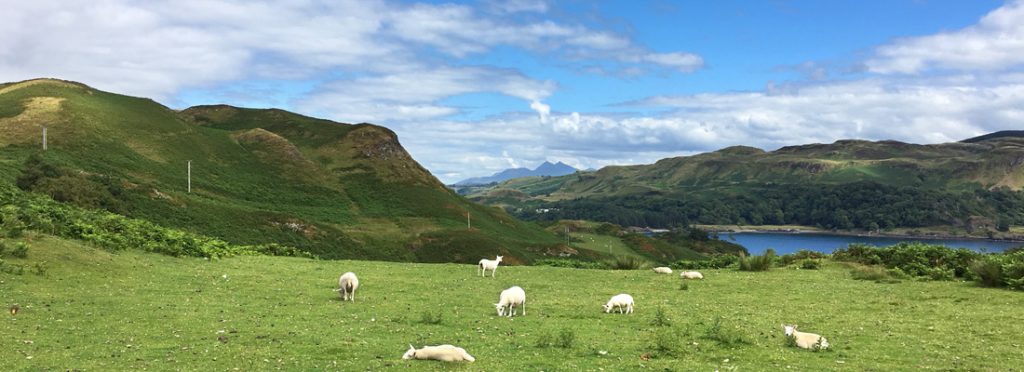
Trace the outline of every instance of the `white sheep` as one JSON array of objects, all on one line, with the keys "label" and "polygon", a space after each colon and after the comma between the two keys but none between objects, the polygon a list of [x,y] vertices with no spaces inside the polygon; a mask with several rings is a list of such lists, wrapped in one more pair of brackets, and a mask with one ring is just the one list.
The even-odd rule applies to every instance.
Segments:
[{"label": "white sheep", "polygon": [[425,346],[420,349],[415,349],[410,343],[409,350],[403,355],[402,359],[407,360],[413,359],[424,360],[436,360],[448,362],[456,362],[463,361],[474,362],[475,358],[467,353],[465,349],[451,345]]},{"label": "white sheep", "polygon": [[625,313],[633,313],[634,301],[630,295],[626,294],[621,294],[614,296],[609,300],[607,304],[603,305],[603,308],[606,313],[610,313],[612,309],[617,307],[619,310],[619,314],[623,313],[623,309],[625,309]]},{"label": "white sheep", "polygon": [[353,272],[345,272],[339,279],[339,289],[335,290],[341,292],[342,301],[349,300],[354,302],[354,294],[356,290],[359,286],[359,280]]},{"label": "white sheep", "polygon": [[681,272],[680,277],[683,279],[704,279],[703,275],[699,272],[695,271],[683,271],[685,272]]},{"label": "white sheep", "polygon": [[672,269],[668,267],[657,267],[652,269],[655,273],[662,274],[672,274]]},{"label": "white sheep", "polygon": [[786,337],[792,338],[797,346],[806,349],[827,349],[830,345],[825,338],[817,334],[801,332],[797,331],[797,325],[788,326],[783,324],[782,326]]},{"label": "white sheep", "polygon": [[520,286],[513,286],[501,292],[500,295],[499,302],[495,304],[498,316],[505,316],[507,311],[507,316],[511,317],[515,315],[515,310],[517,306],[522,306],[522,315],[526,315],[525,305],[526,297],[525,291]]},{"label": "white sheep", "polygon": [[502,260],[503,256],[498,255],[495,260],[481,259],[479,262],[478,266],[482,277],[485,276],[486,270],[492,270],[492,277],[494,277],[497,267]]}]

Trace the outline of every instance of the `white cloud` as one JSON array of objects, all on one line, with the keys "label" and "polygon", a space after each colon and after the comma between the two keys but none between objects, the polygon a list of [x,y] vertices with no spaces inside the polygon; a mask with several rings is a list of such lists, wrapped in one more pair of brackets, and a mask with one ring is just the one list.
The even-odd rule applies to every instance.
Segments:
[{"label": "white cloud", "polygon": [[680,52],[673,52],[671,53],[649,53],[640,55],[640,60],[647,62],[653,63],[685,72],[691,72],[701,68],[704,66],[703,58],[696,54]]},{"label": "white cloud", "polygon": [[[400,126],[397,130],[414,155],[430,169],[444,170],[451,174],[443,181],[455,181],[472,176],[487,175],[508,167],[506,163],[495,160],[479,163],[477,159],[517,158],[520,164],[530,165],[549,158],[562,160],[581,168],[618,164],[651,163],[662,158],[714,150],[733,145],[748,145],[770,150],[793,144],[827,143],[850,138],[878,140],[890,139],[914,143],[938,143],[955,141],[998,130],[1020,127],[1024,113],[1024,74],[979,77],[965,74],[944,77],[914,78],[880,77],[840,82],[820,82],[799,86],[782,87],[774,92],[727,93],[653,97],[628,104],[640,108],[669,109],[665,114],[653,115],[594,113],[551,113],[546,125],[537,124],[536,116],[523,113],[469,123],[439,121]],[[432,148],[459,148],[458,155]]]},{"label": "white cloud", "polygon": [[542,124],[546,124],[550,115],[550,106],[541,102],[537,100],[531,101],[530,108],[538,113],[539,119]]},{"label": "white cloud", "polygon": [[876,48],[876,56],[865,62],[868,70],[875,73],[890,74],[894,73],[911,74],[920,73],[930,69],[972,70],[999,70],[1024,65],[1024,1],[1017,0],[1009,3],[987,14],[976,24],[960,30],[919,37],[901,39]]},{"label": "white cloud", "polygon": [[407,120],[420,120],[445,116],[457,113],[458,109],[441,105],[437,101],[450,97],[465,94],[483,92],[494,92],[536,103],[552,94],[557,86],[553,81],[540,81],[529,78],[513,70],[477,66],[473,67],[441,67],[335,81],[328,83],[295,103],[301,111],[327,113],[330,117],[349,122],[389,122]]}]

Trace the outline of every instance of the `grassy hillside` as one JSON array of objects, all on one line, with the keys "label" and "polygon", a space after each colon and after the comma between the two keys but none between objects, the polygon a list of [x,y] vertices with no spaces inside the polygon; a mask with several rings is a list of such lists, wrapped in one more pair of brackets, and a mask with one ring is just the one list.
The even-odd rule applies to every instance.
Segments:
[{"label": "grassy hillside", "polygon": [[[987,219],[990,226],[1005,218],[1013,224],[1024,224],[1024,216],[1011,211],[1023,206],[1021,192],[1024,187],[1024,137],[1003,133],[979,138],[970,142],[920,145],[889,141],[844,140],[833,143],[785,147],[771,152],[749,147],[737,146],[698,155],[664,159],[649,165],[604,167],[596,172],[557,177],[516,179],[485,189],[476,189],[468,196],[473,200],[518,211],[520,216],[533,219],[591,219],[630,225],[670,226],[696,222],[708,224],[800,224],[841,229],[879,227],[916,227],[936,225],[967,225],[975,217]],[[555,213],[544,215],[535,212],[539,208],[556,209]],[[901,211],[909,208],[921,216],[903,216]],[[902,205],[899,210],[888,210],[909,201],[922,201],[917,205]],[[807,204],[827,206],[820,211],[808,208]],[[845,216],[830,215],[841,208]]]},{"label": "grassy hillside", "polygon": [[[679,290],[679,278],[642,271],[583,270],[520,266],[499,268],[495,279],[476,277],[473,265],[396,263],[365,261],[319,261],[295,258],[252,256],[215,260],[171,257],[128,250],[116,254],[45,236],[32,235],[27,258],[4,257],[6,264],[30,267],[22,276],[0,271],[0,305],[20,305],[18,315],[0,314],[0,354],[1,370],[282,369],[378,370],[383,368],[498,370],[776,370],[901,370],[910,367],[922,369],[1003,370],[1015,368],[1024,357],[1018,343],[1024,328],[1015,311],[1024,305],[1024,292],[980,288],[968,283],[906,281],[888,284],[850,279],[847,268],[827,260],[821,270],[774,269],[765,273],[705,269],[705,281],[690,281],[688,290]],[[466,348],[478,361],[468,366],[399,359],[408,345],[452,343]],[[786,346],[779,323],[798,323],[802,330],[822,333],[833,346],[833,351],[811,352]],[[501,289],[519,284],[528,292],[527,315],[510,319],[496,317],[493,305]],[[355,271],[363,281],[355,303],[341,303],[334,289],[343,271]],[[633,315],[603,314],[600,307],[611,295],[628,291],[637,301]],[[43,275],[34,274],[36,262],[45,266]]]},{"label": "grassy hillside", "polygon": [[[44,79],[4,85],[0,90],[0,181],[88,208],[101,208],[169,227],[179,228],[241,244],[279,243],[294,246],[326,258],[356,258],[407,261],[474,261],[481,257],[504,253],[514,262],[527,262],[557,247],[558,238],[531,224],[521,222],[500,210],[475,204],[453,194],[408,155],[390,129],[368,124],[351,125],[302,116],[280,110],[245,109],[226,106],[200,106],[177,112],[150,100],[103,92],[78,83]],[[42,126],[48,127],[48,151],[39,151]],[[186,164],[192,161],[192,193],[187,192]],[[473,229],[466,229],[466,214],[472,214]]]}]

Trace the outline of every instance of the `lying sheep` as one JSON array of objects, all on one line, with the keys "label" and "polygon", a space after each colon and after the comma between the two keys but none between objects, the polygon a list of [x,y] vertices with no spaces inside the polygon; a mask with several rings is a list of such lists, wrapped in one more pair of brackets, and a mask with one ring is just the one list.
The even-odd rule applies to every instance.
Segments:
[{"label": "lying sheep", "polygon": [[495,260],[481,259],[478,264],[481,276],[485,276],[486,270],[492,270],[492,277],[494,277],[498,264],[503,260],[503,256],[498,255]]},{"label": "lying sheep", "polygon": [[782,326],[785,334],[788,338],[791,338],[798,347],[806,349],[826,349],[830,346],[825,338],[817,334],[801,332],[797,331],[797,325],[788,326],[783,324]]},{"label": "lying sheep", "polygon": [[403,355],[402,359],[407,360],[413,359],[424,360],[436,360],[448,362],[456,362],[463,361],[474,362],[475,358],[467,353],[465,349],[451,345],[425,346],[421,349],[415,349],[410,343],[409,350]]},{"label": "lying sheep", "polygon": [[520,286],[514,286],[505,290],[500,293],[499,303],[495,304],[498,316],[505,316],[506,312],[508,317],[514,316],[516,307],[521,305],[522,309],[522,315],[526,315],[525,310],[525,305],[526,297],[525,292]]},{"label": "lying sheep", "polygon": [[695,271],[683,271],[685,272],[681,272],[680,277],[683,279],[704,279],[703,275],[699,272]]},{"label": "lying sheep", "polygon": [[611,298],[607,304],[603,305],[603,308],[606,313],[610,313],[612,309],[617,307],[619,310],[619,314],[623,313],[623,309],[625,309],[625,313],[633,313],[633,309],[634,303],[633,299],[630,295],[626,294],[619,294]]},{"label": "lying sheep", "polygon": [[345,272],[339,279],[339,288],[335,291],[341,291],[342,301],[349,300],[354,302],[354,294],[356,290],[359,286],[359,280],[353,272]]},{"label": "lying sheep", "polygon": [[655,273],[662,274],[672,274],[672,269],[668,267],[657,267],[652,269]]}]

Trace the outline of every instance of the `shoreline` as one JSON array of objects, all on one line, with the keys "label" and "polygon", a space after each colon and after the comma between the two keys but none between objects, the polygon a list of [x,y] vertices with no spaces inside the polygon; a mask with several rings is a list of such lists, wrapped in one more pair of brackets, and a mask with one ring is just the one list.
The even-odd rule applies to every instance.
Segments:
[{"label": "shoreline", "polygon": [[867,232],[844,230],[828,230],[807,226],[799,226],[787,225],[783,226],[763,225],[696,225],[698,227],[712,233],[755,233],[778,234],[817,234],[864,237],[899,238],[908,238],[929,240],[954,239],[1003,242],[1024,243],[1024,236],[1016,234],[1008,234],[1002,237],[985,237],[973,235],[944,232],[931,231],[919,234],[915,234],[896,232]]}]

